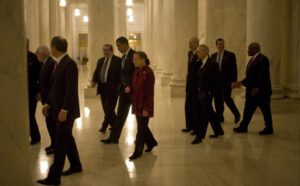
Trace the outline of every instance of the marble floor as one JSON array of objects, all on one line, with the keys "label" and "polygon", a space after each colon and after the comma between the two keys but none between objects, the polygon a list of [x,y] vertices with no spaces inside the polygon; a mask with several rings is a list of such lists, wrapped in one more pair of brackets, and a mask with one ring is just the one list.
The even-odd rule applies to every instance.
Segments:
[{"label": "marble floor", "polygon": [[[62,186],[98,186],[157,185],[195,186],[208,185],[232,185],[279,186],[285,185],[292,186],[300,186],[300,101],[288,99],[271,101],[275,132],[274,136],[260,136],[256,133],[264,127],[261,112],[256,112],[249,128],[248,134],[234,134],[232,130],[234,126],[233,117],[226,107],[225,112],[225,121],[224,126],[225,134],[224,138],[214,139],[206,138],[201,145],[191,145],[194,136],[180,132],[185,123],[184,114],[184,98],[170,99],[168,87],[161,87],[157,79],[155,94],[155,117],[150,120],[150,126],[159,144],[151,153],[145,153],[143,157],[133,162],[127,160],[133,151],[136,128],[136,123],[133,115],[129,115],[118,145],[105,145],[100,143],[100,139],[106,138],[108,134],[100,134],[98,130],[103,119],[103,114],[99,99],[83,99],[83,90],[88,79],[87,70],[80,67],[80,92],[81,118],[77,119],[73,131],[78,147],[84,171],[82,173],[62,178]],[[30,147],[32,175],[32,185],[37,185],[36,180],[46,176],[53,157],[45,154],[44,149],[49,143],[49,139],[41,112],[41,104],[38,105],[37,118],[42,137],[41,144]],[[243,98],[238,95],[234,97],[240,111],[242,111],[244,102]],[[208,134],[212,133],[211,128],[209,128]],[[69,166],[67,160],[65,170]]]}]

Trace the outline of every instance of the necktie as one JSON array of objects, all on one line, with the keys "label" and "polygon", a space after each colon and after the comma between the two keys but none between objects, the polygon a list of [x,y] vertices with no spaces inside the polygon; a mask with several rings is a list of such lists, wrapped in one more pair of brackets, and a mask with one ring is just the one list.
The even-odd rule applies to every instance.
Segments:
[{"label": "necktie", "polygon": [[220,71],[221,71],[222,61],[221,57],[222,57],[221,53],[219,51],[218,56],[217,63],[218,63]]},{"label": "necktie", "polygon": [[105,59],[104,63],[102,67],[100,77],[100,81],[101,83],[105,83],[106,81],[106,74],[108,63],[108,59]]},{"label": "necktie", "polygon": [[122,57],[122,68],[124,68],[126,59],[126,55],[125,53]]}]

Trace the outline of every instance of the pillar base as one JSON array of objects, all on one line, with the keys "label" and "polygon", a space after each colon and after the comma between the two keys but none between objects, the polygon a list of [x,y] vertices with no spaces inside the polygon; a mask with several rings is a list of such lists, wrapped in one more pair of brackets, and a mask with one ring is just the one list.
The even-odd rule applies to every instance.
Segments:
[{"label": "pillar base", "polygon": [[163,72],[161,75],[161,84],[162,86],[166,86],[170,84],[172,73],[167,73]]},{"label": "pillar base", "polygon": [[186,88],[186,80],[184,79],[176,78],[172,77],[174,78],[171,78],[170,87],[170,94],[171,98],[180,98],[185,96]]},{"label": "pillar base", "polygon": [[300,87],[292,86],[290,86],[285,89],[286,95],[288,98],[296,99],[300,99]]},{"label": "pillar base", "polygon": [[276,100],[280,99],[284,99],[285,98],[285,94],[283,88],[280,86],[276,86],[276,85],[272,87],[272,94],[271,99]]}]

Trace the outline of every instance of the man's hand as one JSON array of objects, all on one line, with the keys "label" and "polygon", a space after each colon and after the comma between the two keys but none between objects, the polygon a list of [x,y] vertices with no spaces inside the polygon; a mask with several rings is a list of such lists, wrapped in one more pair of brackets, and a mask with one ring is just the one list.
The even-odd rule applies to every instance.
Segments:
[{"label": "man's hand", "polygon": [[236,88],[241,88],[242,84],[241,82],[235,81],[237,82],[233,82],[231,85],[231,86],[233,89]]},{"label": "man's hand", "polygon": [[125,93],[130,93],[131,89],[130,86],[126,86],[125,89]]},{"label": "man's hand", "polygon": [[254,88],[251,90],[251,94],[249,95],[253,96],[257,96],[259,91],[259,88]]},{"label": "man's hand", "polygon": [[143,115],[144,117],[148,117],[149,115],[148,111],[143,110]]},{"label": "man's hand", "polygon": [[92,88],[96,87],[96,83],[94,82],[93,81],[90,85],[91,89]]},{"label": "man's hand", "polygon": [[42,107],[42,112],[45,117],[48,117],[49,115],[49,105],[44,105],[43,109]]},{"label": "man's hand", "polygon": [[61,122],[65,122],[67,119],[67,114],[68,112],[64,110],[60,110],[59,114],[58,115],[58,121]]}]

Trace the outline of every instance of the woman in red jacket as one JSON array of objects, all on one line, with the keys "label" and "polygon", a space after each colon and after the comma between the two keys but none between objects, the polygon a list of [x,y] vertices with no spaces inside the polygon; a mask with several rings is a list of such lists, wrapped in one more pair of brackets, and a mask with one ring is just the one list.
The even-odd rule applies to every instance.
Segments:
[{"label": "woman in red jacket", "polygon": [[144,144],[146,144],[148,148],[144,152],[151,152],[154,147],[157,146],[157,142],[154,137],[152,133],[148,127],[149,119],[151,117],[153,117],[154,109],[154,87],[155,79],[154,74],[152,70],[149,66],[149,60],[147,56],[144,52],[140,51],[135,53],[133,59],[135,67],[136,67],[134,72],[132,84],[132,113],[136,115],[137,126],[138,126],[135,145],[135,150],[132,156],[129,157],[130,160],[134,160],[142,156],[143,151],[144,147]]}]

